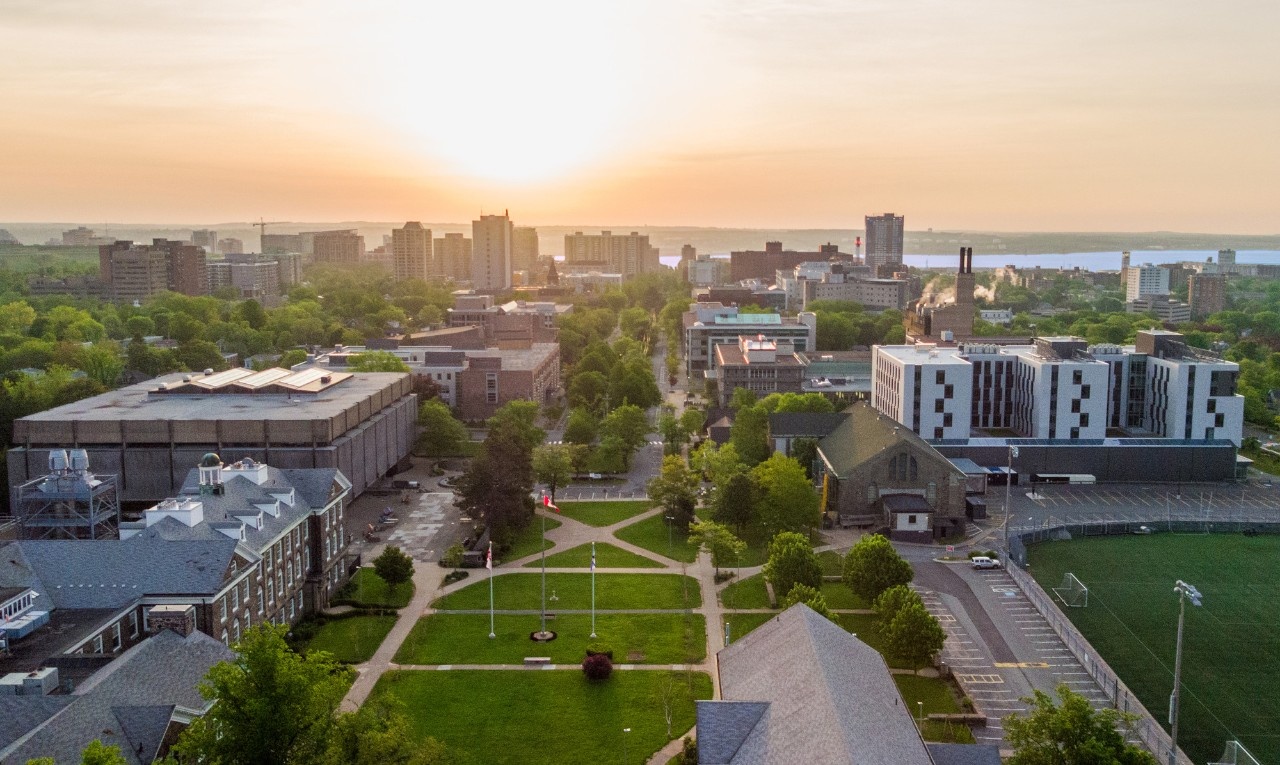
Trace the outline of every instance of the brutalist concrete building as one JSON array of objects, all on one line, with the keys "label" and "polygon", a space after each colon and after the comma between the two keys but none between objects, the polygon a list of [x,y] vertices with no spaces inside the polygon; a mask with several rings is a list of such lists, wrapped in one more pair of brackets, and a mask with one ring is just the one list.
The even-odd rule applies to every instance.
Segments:
[{"label": "brutalist concrete building", "polygon": [[355,496],[409,455],[416,434],[417,402],[410,375],[398,373],[352,373],[313,369],[297,372],[277,368],[258,372],[239,368],[217,373],[168,375],[16,420],[13,446],[8,453],[8,474],[11,488],[47,473],[49,450],[84,449],[98,472],[117,475],[120,500],[127,502],[154,502],[178,493],[191,467],[207,452],[215,452],[231,463],[246,458],[283,469],[306,468],[337,468],[350,479]]}]

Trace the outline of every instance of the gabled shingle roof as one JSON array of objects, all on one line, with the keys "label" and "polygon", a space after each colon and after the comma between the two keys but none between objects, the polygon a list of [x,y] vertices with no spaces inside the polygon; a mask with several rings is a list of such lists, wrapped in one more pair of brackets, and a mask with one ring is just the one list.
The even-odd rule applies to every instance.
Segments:
[{"label": "gabled shingle roof", "polygon": [[[698,702],[699,741],[708,735],[716,744],[713,754],[727,759],[704,759],[700,748],[700,762],[706,765],[777,765],[796,763],[847,763],[851,765],[933,765],[929,754],[880,654],[807,606],[797,604],[719,653],[718,659],[723,702]],[[732,753],[730,747],[749,723],[751,708],[721,711],[708,708],[745,701],[769,703],[767,708]],[[717,721],[730,726],[726,735],[713,730]]]},{"label": "gabled shingle roof", "polygon": [[887,448],[905,442],[914,446],[916,450],[962,478],[963,474],[934,448],[908,428],[889,417],[881,414],[867,403],[857,403],[845,410],[847,418],[819,443],[818,449],[837,477],[847,477],[856,468],[874,457]]},{"label": "gabled shingle roof", "polygon": [[[119,746],[127,763],[141,765],[152,762],[155,750],[148,750],[160,727],[162,710],[177,707],[199,711],[207,705],[198,690],[198,684],[216,663],[234,658],[234,654],[227,646],[200,632],[184,637],[165,630],[133,647],[93,675],[72,694],[62,708],[33,727],[0,751],[0,761],[21,763],[33,758],[51,757],[58,763],[78,763],[83,749],[95,738],[109,745]],[[42,701],[37,697],[16,697],[13,701]],[[138,755],[138,744],[143,744],[143,755]]]},{"label": "gabled shingle roof", "polygon": [[781,436],[822,438],[830,434],[849,417],[846,412],[823,413],[803,412],[772,413],[769,418],[769,431],[772,436]]}]

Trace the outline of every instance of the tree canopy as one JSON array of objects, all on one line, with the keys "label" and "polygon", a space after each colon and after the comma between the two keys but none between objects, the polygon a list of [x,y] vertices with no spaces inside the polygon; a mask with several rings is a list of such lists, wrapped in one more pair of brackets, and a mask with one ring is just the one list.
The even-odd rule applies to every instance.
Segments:
[{"label": "tree canopy", "polygon": [[1110,708],[1094,709],[1088,699],[1063,684],[1056,689],[1057,703],[1049,694],[1036,690],[1032,697],[1023,698],[1032,705],[1028,713],[1014,713],[1003,720],[1007,739],[1014,749],[1014,755],[1006,762],[1015,765],[1158,765],[1156,758],[1136,745],[1127,743],[1122,731],[1133,722],[1133,716]]},{"label": "tree canopy", "polygon": [[874,603],[881,593],[896,585],[906,585],[913,579],[914,573],[909,563],[898,555],[887,538],[877,534],[870,534],[863,537],[851,549],[845,559],[843,569],[843,580],[855,594],[868,603]]}]

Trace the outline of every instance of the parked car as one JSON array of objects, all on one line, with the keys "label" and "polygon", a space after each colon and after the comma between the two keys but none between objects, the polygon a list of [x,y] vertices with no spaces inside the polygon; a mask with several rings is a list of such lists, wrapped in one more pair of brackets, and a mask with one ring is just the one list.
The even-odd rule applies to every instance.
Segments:
[{"label": "parked car", "polygon": [[984,556],[976,556],[971,559],[973,569],[998,569],[1002,568],[1002,564],[1000,560]]},{"label": "parked car", "polygon": [[603,474],[593,472],[588,474],[588,478],[591,480],[600,480],[603,478]]}]

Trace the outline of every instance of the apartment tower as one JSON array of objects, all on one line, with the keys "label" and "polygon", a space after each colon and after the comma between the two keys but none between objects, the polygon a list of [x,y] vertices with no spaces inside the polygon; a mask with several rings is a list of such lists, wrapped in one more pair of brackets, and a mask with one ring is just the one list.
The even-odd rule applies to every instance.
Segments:
[{"label": "apartment tower", "polygon": [[432,231],[424,228],[420,222],[409,221],[401,228],[392,230],[391,243],[394,279],[398,280],[415,279],[425,280],[430,276],[432,259]]},{"label": "apartment tower", "polygon": [[903,262],[904,216],[887,213],[880,216],[865,216],[865,223],[867,243],[865,264],[870,267],[872,276],[877,276],[881,265],[901,266]]},{"label": "apartment tower", "polygon": [[471,282],[474,289],[488,291],[506,290],[511,287],[513,227],[508,214],[483,216],[472,224]]}]

